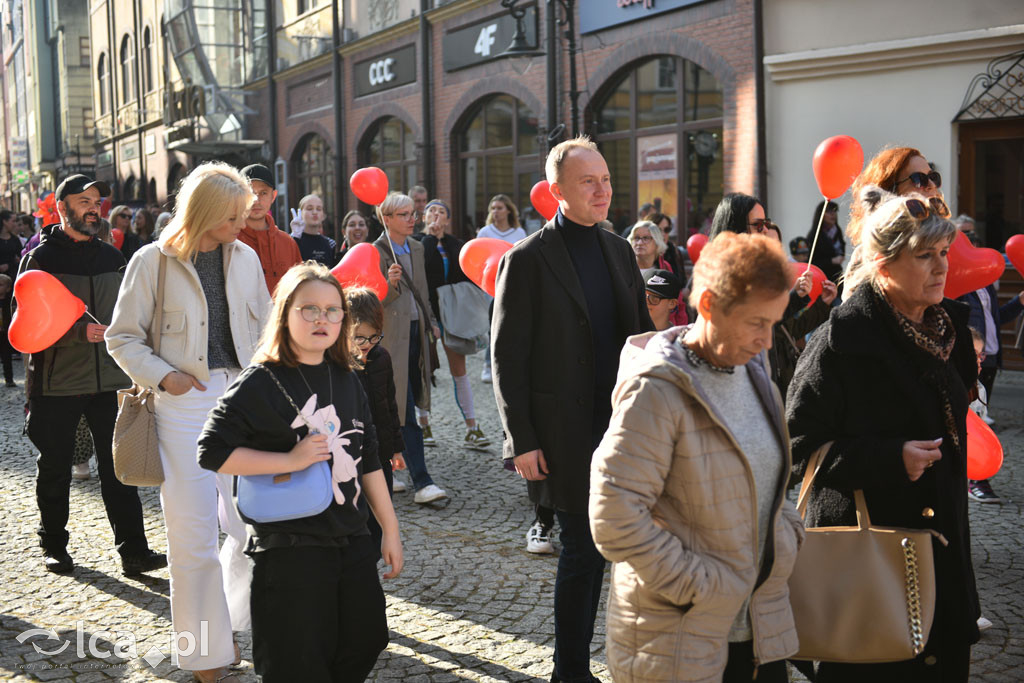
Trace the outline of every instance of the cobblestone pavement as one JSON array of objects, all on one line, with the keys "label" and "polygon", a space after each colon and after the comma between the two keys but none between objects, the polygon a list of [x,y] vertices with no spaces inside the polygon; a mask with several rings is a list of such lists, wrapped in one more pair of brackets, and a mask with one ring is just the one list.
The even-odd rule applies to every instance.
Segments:
[{"label": "cobblestone pavement", "polygon": [[[447,681],[522,681],[549,677],[553,641],[552,594],[557,558],[525,553],[524,534],[533,517],[522,480],[501,468],[497,445],[487,454],[461,449],[463,431],[446,368],[438,371],[431,425],[439,446],[427,450],[427,462],[434,479],[451,495],[450,501],[427,507],[414,505],[410,492],[394,496],[407,556],[402,577],[386,583],[391,643],[372,676],[372,680]],[[167,570],[137,580],[122,577],[95,478],[72,483],[69,550],[78,565],[69,577],[45,573],[34,533],[39,518],[34,499],[34,450],[22,431],[22,396],[19,390],[0,388],[0,530],[0,679],[91,682],[118,678],[127,681],[190,680],[169,663],[170,614]],[[1024,467],[1013,461],[1024,446],[1024,378],[1002,376],[997,381],[993,411],[1009,458],[993,485],[1006,501],[1001,505],[971,505],[976,565],[984,612],[994,623],[974,649],[973,681],[1024,681],[1024,563],[1020,527]],[[479,383],[480,357],[469,362],[480,420],[485,432],[497,440],[500,430],[490,386]],[[166,546],[156,489],[142,490],[150,543],[161,552]],[[604,617],[601,613],[593,645],[593,671],[603,681],[611,680],[603,665]],[[254,681],[247,634],[240,634],[244,658],[242,680]],[[111,653],[129,651],[133,640],[137,657],[122,659]]]}]

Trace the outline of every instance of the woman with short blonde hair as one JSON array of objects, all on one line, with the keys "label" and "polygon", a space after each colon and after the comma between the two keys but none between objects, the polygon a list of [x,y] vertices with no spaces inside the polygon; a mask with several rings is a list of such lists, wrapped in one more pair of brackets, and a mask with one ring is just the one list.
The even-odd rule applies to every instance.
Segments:
[{"label": "woman with short blonde hair", "polygon": [[[160,454],[165,479],[160,491],[167,531],[173,628],[175,632],[208,633],[208,645],[187,654],[175,653],[177,665],[202,682],[238,680],[226,668],[239,658],[231,631],[249,629],[249,561],[242,553],[246,530],[232,504],[231,477],[200,469],[196,457],[196,444],[207,415],[243,367],[248,366],[269,311],[270,299],[259,260],[254,250],[236,240],[254,197],[246,180],[235,168],[223,163],[205,163],[193,170],[182,184],[172,218],[157,242],[143,247],[129,263],[106,338],[109,353],[136,384],[155,392],[155,411]],[[228,537],[218,556],[218,521]],[[162,303],[157,300],[161,268],[165,277]],[[158,330],[151,329],[158,316],[161,321]]]}]

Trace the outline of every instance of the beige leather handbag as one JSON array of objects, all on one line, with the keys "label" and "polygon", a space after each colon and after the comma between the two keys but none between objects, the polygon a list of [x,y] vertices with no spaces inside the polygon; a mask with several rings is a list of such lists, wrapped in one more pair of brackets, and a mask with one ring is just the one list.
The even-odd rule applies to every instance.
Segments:
[{"label": "beige leather handbag", "polygon": [[[116,477],[124,484],[132,486],[159,486],[165,481],[157,441],[154,392],[134,383],[130,388],[117,391],[118,409],[113,438],[113,461]],[[150,343],[155,355],[159,354],[166,268],[166,256],[161,254],[153,325],[150,331]]]},{"label": "beige leather handbag", "polygon": [[[933,530],[878,527],[871,524],[863,491],[854,491],[859,526],[809,528],[789,581],[790,597],[799,639],[799,651],[792,659],[850,663],[880,663],[912,659],[923,651],[931,629],[935,605],[935,579],[932,546],[933,536],[945,544],[947,540]],[[810,459],[800,491],[797,507],[801,517],[805,516],[811,484],[832,441],[817,450]]]}]

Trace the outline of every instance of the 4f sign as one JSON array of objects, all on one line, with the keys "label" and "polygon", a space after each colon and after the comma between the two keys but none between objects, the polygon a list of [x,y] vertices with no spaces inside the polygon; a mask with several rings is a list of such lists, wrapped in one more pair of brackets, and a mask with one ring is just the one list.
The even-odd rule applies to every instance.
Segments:
[{"label": "4f sign", "polygon": [[496,39],[495,35],[499,26],[495,23],[483,27],[480,32],[473,52],[484,57],[489,57],[491,53],[491,46],[495,44]]},{"label": "4f sign", "polygon": [[391,57],[371,63],[369,67],[369,82],[371,86],[381,85],[391,81],[396,77],[391,68],[396,61]]}]

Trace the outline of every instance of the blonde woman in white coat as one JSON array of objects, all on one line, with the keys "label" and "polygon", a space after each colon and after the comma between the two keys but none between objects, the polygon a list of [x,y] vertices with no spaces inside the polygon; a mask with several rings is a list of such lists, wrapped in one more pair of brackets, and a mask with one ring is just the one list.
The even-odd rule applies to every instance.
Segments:
[{"label": "blonde woman in white coat", "polygon": [[[231,631],[249,628],[248,561],[241,553],[246,531],[232,504],[229,478],[199,468],[195,445],[210,408],[250,360],[269,310],[270,298],[256,252],[236,239],[254,197],[247,181],[235,168],[219,162],[198,166],[183,182],[174,215],[156,243],[142,248],[129,264],[106,338],[108,350],[120,367],[138,384],[154,391],[158,441],[165,479],[160,492],[167,530],[173,628],[176,634],[192,633],[195,647],[186,635],[177,638],[175,657],[178,667],[192,671],[195,681],[237,681],[228,668],[239,659]],[[158,276],[161,259],[166,269],[158,354],[154,353],[150,336],[157,303]],[[228,538],[218,557],[218,519]]]}]

